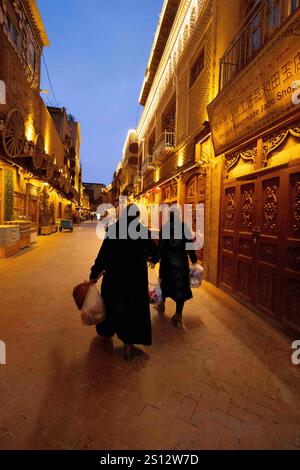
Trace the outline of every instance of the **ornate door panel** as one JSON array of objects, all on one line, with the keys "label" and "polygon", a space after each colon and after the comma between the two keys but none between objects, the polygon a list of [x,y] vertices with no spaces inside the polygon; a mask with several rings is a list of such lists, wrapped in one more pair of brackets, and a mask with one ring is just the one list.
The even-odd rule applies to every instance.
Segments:
[{"label": "ornate door panel", "polygon": [[237,236],[237,278],[236,283],[237,295],[248,302],[252,303],[253,295],[254,271],[255,245],[253,237],[253,232],[256,222],[256,182],[253,181],[249,182],[245,182],[237,184],[238,192],[238,213]]},{"label": "ornate door panel", "polygon": [[225,186],[223,198],[223,206],[221,223],[220,260],[220,282],[221,286],[230,291],[236,291],[236,230],[237,208],[236,210],[237,202],[237,188],[235,184]]},{"label": "ornate door panel", "polygon": [[280,171],[259,176],[255,179],[225,184],[223,193],[221,218],[219,276],[220,286],[252,306],[271,316],[276,320],[300,331],[300,166],[295,166]]},{"label": "ornate door panel", "polygon": [[254,230],[254,241],[256,253],[256,272],[254,284],[254,305],[266,313],[279,319],[281,313],[280,310],[282,302],[282,284],[280,280],[282,272],[282,250],[283,246],[285,225],[284,220],[285,210],[284,205],[284,172],[263,176],[258,181],[256,226]]},{"label": "ornate door panel", "polygon": [[283,311],[283,322],[293,328],[300,331],[300,167],[294,169],[286,174],[286,189],[285,194],[287,199],[286,204],[287,209],[286,214],[287,218],[286,222],[287,230],[287,236],[285,241],[284,252],[283,277],[284,298]]}]

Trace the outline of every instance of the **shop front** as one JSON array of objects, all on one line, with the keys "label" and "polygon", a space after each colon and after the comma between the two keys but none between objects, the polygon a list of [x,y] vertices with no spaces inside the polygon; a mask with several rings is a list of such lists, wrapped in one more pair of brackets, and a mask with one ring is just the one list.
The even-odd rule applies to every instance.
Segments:
[{"label": "shop front", "polygon": [[209,111],[215,154],[223,158],[223,176],[222,180],[218,278],[220,287],[255,309],[265,314],[279,324],[294,331],[300,331],[300,98],[297,86],[300,81],[300,57],[295,32],[295,21],[300,21],[299,11],[284,26],[255,59],[227,85],[209,107]]}]

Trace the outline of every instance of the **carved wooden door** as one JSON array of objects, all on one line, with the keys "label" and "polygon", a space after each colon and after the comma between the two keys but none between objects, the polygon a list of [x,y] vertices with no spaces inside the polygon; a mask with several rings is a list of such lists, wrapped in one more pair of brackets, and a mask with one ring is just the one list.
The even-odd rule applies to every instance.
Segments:
[{"label": "carved wooden door", "polygon": [[282,319],[283,323],[299,331],[300,331],[300,166],[293,168],[287,172],[285,188],[284,194],[285,198],[285,204],[287,209],[285,212],[285,224],[286,236],[284,246],[284,260],[282,269],[283,275],[283,300]]},{"label": "carved wooden door", "polygon": [[295,166],[280,171],[266,174],[250,180],[225,183],[224,187],[221,217],[219,279],[220,286],[245,302],[269,315],[278,321],[300,331],[300,166]]},{"label": "carved wooden door", "polygon": [[239,297],[249,303],[253,303],[254,295],[255,273],[255,260],[257,239],[255,237],[257,209],[257,180],[241,182],[237,184],[237,222],[236,220],[237,230],[236,250],[237,264],[235,273],[236,277],[236,292]]},{"label": "carved wooden door", "polygon": [[39,210],[39,201],[37,197],[30,196],[29,203],[29,216],[30,220],[34,223],[36,223],[38,222]]},{"label": "carved wooden door", "polygon": [[268,174],[259,178],[257,184],[257,193],[256,224],[254,228],[253,237],[255,256],[255,268],[253,304],[259,309],[278,320],[280,320],[283,302],[282,293],[282,270],[284,253],[283,252],[286,231],[285,220],[286,205],[284,196],[285,190],[285,171]]},{"label": "carved wooden door", "polygon": [[252,304],[253,300],[254,269],[255,259],[255,241],[253,241],[253,230],[256,224],[256,194],[257,180],[241,182],[225,183],[221,215],[220,261],[219,280],[221,287],[232,292],[242,300]]},{"label": "carved wooden door", "polygon": [[219,282],[221,287],[234,293],[236,292],[236,249],[237,227],[236,217],[237,211],[237,205],[238,195],[237,197],[238,184],[234,183],[230,184],[226,183],[224,186],[221,211],[221,221],[220,244],[219,271]]}]

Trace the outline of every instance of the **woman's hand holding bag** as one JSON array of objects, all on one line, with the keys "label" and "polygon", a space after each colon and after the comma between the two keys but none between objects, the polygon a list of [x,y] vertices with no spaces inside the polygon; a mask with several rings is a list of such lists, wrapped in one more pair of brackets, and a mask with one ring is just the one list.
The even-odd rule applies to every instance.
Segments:
[{"label": "woman's hand holding bag", "polygon": [[162,293],[159,280],[155,270],[155,265],[153,268],[150,263],[148,271],[148,281],[149,289],[148,287],[149,296],[149,300],[150,304],[161,304],[163,299],[162,298]]},{"label": "woman's hand holding bag", "polygon": [[104,302],[96,285],[97,280],[90,280],[76,286],[73,291],[73,297],[78,308],[81,312],[81,319],[83,324],[89,326],[98,324],[102,322],[106,318],[105,311],[105,306]]}]

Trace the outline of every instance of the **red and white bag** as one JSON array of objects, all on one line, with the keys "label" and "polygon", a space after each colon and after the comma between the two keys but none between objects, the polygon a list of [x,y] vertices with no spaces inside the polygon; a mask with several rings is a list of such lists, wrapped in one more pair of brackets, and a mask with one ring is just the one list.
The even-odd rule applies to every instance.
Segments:
[{"label": "red and white bag", "polygon": [[155,270],[155,268],[149,267],[148,272],[148,284],[149,300],[150,304],[158,305],[158,304],[162,303],[162,293],[159,280]]},{"label": "red and white bag", "polygon": [[190,269],[190,287],[193,288],[197,288],[201,286],[202,282],[204,268],[203,267],[200,263],[196,263],[192,265]]}]

